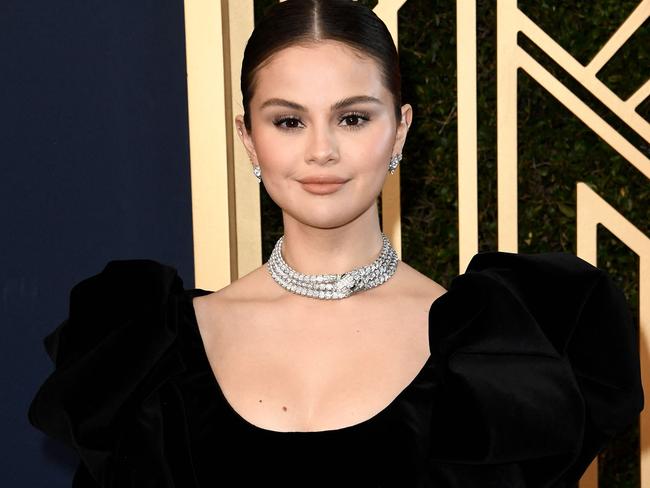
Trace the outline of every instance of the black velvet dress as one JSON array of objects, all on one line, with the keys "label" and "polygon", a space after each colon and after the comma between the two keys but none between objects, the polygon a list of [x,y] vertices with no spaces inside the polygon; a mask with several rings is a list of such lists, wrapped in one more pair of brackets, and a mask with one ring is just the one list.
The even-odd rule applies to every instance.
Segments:
[{"label": "black velvet dress", "polygon": [[175,269],[151,260],[111,260],[102,272],[79,283],[71,291],[69,317],[45,339],[46,349],[57,367],[37,392],[29,411],[29,421],[41,431],[75,448],[81,457],[73,487],[202,488],[239,486],[420,487],[452,488],[571,487],[610,438],[636,421],[643,406],[637,334],[625,296],[603,271],[568,253],[519,254],[489,251],[475,255],[465,273],[454,278],[445,294],[432,303],[429,314],[430,358],[409,385],[378,414],[365,421],[342,429],[311,432],[278,432],[256,427],[245,420],[227,403],[208,363],[190,298],[210,291],[185,288]]}]

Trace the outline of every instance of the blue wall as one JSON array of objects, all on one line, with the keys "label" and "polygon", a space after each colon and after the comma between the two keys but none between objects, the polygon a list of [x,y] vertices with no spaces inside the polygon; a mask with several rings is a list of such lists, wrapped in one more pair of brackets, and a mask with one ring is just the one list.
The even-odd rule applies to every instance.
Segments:
[{"label": "blue wall", "polygon": [[183,5],[181,0],[98,1],[1,0],[0,9],[0,221],[2,230],[0,260],[0,320],[3,338],[0,342],[0,427],[3,439],[0,455],[0,487],[69,488],[77,454],[47,438],[28,424],[27,409],[33,395],[52,368],[41,340],[66,317],[70,288],[77,282],[100,271],[109,259],[151,258],[176,267],[188,288],[194,286],[192,248]]}]

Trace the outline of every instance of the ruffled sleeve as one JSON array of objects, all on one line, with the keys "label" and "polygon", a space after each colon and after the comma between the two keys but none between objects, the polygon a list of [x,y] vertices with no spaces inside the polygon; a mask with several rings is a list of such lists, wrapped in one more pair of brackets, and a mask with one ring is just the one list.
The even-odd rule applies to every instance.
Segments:
[{"label": "ruffled sleeve", "polygon": [[[184,289],[175,269],[151,260],[121,260],[109,262],[100,273],[84,280],[73,287],[70,294],[69,315],[44,341],[46,350],[55,365],[55,369],[38,391],[29,408],[29,421],[37,428],[77,450],[82,459],[73,484],[77,487],[174,486],[162,451],[165,447],[162,430],[157,427],[164,410],[161,389],[170,378],[184,368],[175,346],[177,331],[177,301],[171,298]],[[143,447],[148,455],[141,458]]]},{"label": "ruffled sleeve", "polygon": [[450,287],[448,299],[460,302],[449,309],[457,312],[456,316],[443,316],[431,331],[432,354],[438,366],[442,388],[436,406],[432,428],[433,458],[443,462],[515,466],[526,487],[562,486],[579,478],[591,461],[613,436],[634,422],[643,406],[637,334],[625,296],[605,272],[568,253],[521,254],[501,252],[475,254],[464,274],[455,278]]}]

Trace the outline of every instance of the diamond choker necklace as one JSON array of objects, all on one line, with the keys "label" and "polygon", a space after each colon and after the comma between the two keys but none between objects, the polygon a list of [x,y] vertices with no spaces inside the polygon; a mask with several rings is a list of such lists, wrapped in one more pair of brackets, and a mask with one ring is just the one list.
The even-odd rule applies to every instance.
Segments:
[{"label": "diamond choker necklace", "polygon": [[267,268],[275,281],[285,289],[296,294],[321,299],[336,299],[345,298],[357,292],[375,287],[387,281],[395,272],[398,260],[397,254],[382,231],[383,244],[379,257],[374,261],[367,265],[342,274],[330,274],[306,275],[298,272],[291,268],[284,260],[281,253],[283,236],[278,239],[267,263]]}]

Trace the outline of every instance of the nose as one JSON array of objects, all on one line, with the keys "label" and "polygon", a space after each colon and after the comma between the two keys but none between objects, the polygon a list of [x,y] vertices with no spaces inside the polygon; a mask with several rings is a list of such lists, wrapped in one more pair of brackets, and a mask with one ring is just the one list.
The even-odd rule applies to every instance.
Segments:
[{"label": "nose", "polygon": [[324,122],[320,123],[314,123],[311,128],[310,136],[307,142],[306,161],[309,163],[313,163],[321,165],[332,163],[338,160],[338,142],[334,133],[327,123]]}]

